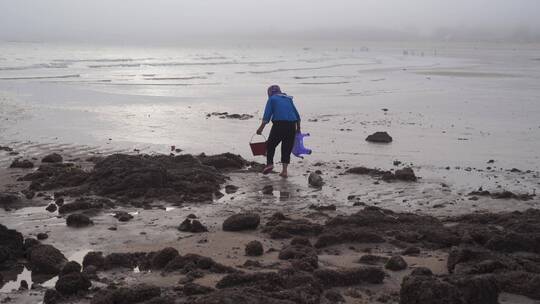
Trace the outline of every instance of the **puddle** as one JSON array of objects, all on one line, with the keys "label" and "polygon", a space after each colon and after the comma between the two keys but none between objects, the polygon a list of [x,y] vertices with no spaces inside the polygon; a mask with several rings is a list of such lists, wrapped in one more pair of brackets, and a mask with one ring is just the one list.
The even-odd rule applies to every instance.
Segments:
[{"label": "puddle", "polygon": [[[58,279],[58,276],[53,277],[33,276],[32,272],[25,266],[22,266],[22,270],[20,270],[16,277],[16,279],[8,281],[0,288],[0,293],[8,293],[15,290],[19,289],[21,280],[25,280],[30,287],[34,283],[40,283],[44,287],[50,288],[54,287]],[[68,259],[68,261],[75,261],[81,264],[86,254],[92,250],[87,249],[83,249],[71,255]],[[6,276],[6,274],[2,273]]]},{"label": "puddle", "polygon": [[25,267],[23,267],[23,270],[17,275],[15,280],[9,281],[4,284],[0,289],[0,293],[7,293],[18,289],[20,286],[21,281],[24,280],[28,283],[29,286],[31,286],[33,282],[31,276],[31,271],[29,270]]}]

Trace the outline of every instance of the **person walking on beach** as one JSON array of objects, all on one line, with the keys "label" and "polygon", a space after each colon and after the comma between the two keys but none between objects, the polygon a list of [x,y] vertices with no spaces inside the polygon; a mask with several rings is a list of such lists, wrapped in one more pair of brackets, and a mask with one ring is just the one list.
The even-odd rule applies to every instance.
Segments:
[{"label": "person walking on beach", "polygon": [[300,132],[300,116],[293,102],[293,97],[283,93],[278,85],[272,85],[267,89],[268,97],[261,125],[255,133],[261,135],[266,125],[272,120],[272,126],[267,143],[267,164],[262,173],[267,174],[273,170],[274,166],[274,156],[277,145],[281,143],[281,156],[282,170],[279,175],[284,178],[288,177],[287,169],[290,162],[290,156],[294,145],[296,133]]}]

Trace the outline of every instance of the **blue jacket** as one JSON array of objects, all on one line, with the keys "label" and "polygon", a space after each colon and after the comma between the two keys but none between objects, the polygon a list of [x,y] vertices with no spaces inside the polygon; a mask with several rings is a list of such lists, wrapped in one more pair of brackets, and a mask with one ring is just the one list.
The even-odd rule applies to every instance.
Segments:
[{"label": "blue jacket", "polygon": [[267,122],[274,121],[300,121],[300,116],[293,102],[292,97],[284,94],[275,94],[268,99],[264,112],[263,121]]}]

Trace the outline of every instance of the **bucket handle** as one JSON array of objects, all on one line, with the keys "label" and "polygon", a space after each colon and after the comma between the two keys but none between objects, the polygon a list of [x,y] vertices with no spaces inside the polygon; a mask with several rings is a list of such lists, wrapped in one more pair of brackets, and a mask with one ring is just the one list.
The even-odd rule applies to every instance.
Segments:
[{"label": "bucket handle", "polygon": [[[253,134],[253,135],[250,140],[250,143],[253,143],[253,138],[257,135],[259,134]],[[265,143],[267,141],[266,137],[264,135],[260,134],[259,136],[261,136],[265,139]]]}]

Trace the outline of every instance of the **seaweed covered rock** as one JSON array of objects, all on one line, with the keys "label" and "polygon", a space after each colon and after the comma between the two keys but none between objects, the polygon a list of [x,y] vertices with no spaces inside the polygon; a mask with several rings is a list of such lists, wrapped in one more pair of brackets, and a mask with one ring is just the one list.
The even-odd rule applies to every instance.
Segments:
[{"label": "seaweed covered rock", "polygon": [[61,163],[63,160],[62,156],[60,154],[56,153],[52,153],[50,154],[49,154],[44,157],[43,157],[41,161],[44,163]]},{"label": "seaweed covered rock", "polygon": [[207,271],[213,273],[233,273],[238,271],[233,268],[216,262],[213,259],[195,254],[186,254],[177,256],[168,262],[164,268],[165,272],[179,271],[183,273],[189,273],[190,271],[197,270]]},{"label": "seaweed covered rock", "polygon": [[309,265],[314,269],[318,267],[318,258],[316,250],[312,247],[301,245],[290,245],[284,247],[279,253],[278,258],[282,260],[298,260],[303,262]]},{"label": "seaweed covered rock", "polygon": [[360,268],[341,270],[321,269],[315,270],[314,275],[324,286],[331,287],[346,286],[362,284],[362,283],[379,284],[383,282],[385,275],[384,271],[377,267],[360,267]]},{"label": "seaweed covered rock", "polygon": [[260,215],[253,213],[239,213],[241,214],[236,214],[229,217],[224,221],[222,227],[224,231],[234,231],[253,230],[257,228],[260,222]]},{"label": "seaweed covered rock", "polygon": [[152,259],[151,264],[153,268],[160,269],[166,266],[170,261],[179,256],[179,252],[175,248],[169,247],[168,247],[159,251],[155,254],[154,255]]},{"label": "seaweed covered rock", "polygon": [[23,176],[20,180],[32,182],[31,183],[28,189],[34,191],[49,190],[67,187],[74,187],[82,185],[87,179],[90,174],[71,163],[51,163],[49,164],[42,164],[36,171]]},{"label": "seaweed covered rock", "polygon": [[143,284],[130,287],[124,287],[116,289],[110,290],[102,290],[91,300],[90,304],[108,304],[112,303],[117,304],[126,304],[139,303],[147,301],[161,296],[161,291],[160,287]]},{"label": "seaweed covered rock", "polygon": [[57,249],[51,245],[40,245],[42,244],[32,247],[29,259],[29,264],[31,269],[34,273],[45,274],[59,274],[63,267],[67,262],[67,260],[63,254]]},{"label": "seaweed covered rock", "polygon": [[26,169],[33,168],[34,166],[33,162],[30,161],[25,159],[24,160],[18,159],[16,159],[11,163],[10,168],[19,168]]},{"label": "seaweed covered rock", "polygon": [[102,198],[85,197],[81,197],[70,203],[62,204],[61,205],[58,210],[61,214],[74,212],[78,211],[95,209],[96,210],[100,210],[104,208],[114,208],[114,203],[108,199]]},{"label": "seaweed covered rock", "polygon": [[5,263],[11,263],[13,262],[24,253],[24,239],[22,234],[13,229],[9,229],[5,226],[0,224],[0,266]]},{"label": "seaweed covered rock", "polygon": [[230,153],[224,153],[216,155],[208,156],[204,154],[199,155],[198,158],[202,163],[202,164],[213,167],[219,170],[228,169],[242,169],[249,163],[239,155],[237,155]]},{"label": "seaweed covered rock", "polygon": [[55,285],[55,289],[61,294],[66,295],[72,295],[80,292],[87,291],[92,285],[89,279],[83,274],[79,272],[72,272],[67,274],[59,276],[59,278]]},{"label": "seaweed covered rock", "polygon": [[[215,167],[204,164],[200,159],[191,155],[166,156],[160,155],[151,156],[147,155],[132,155],[116,154],[107,157],[97,162],[88,180],[89,188],[96,193],[104,196],[133,198],[146,197],[169,199],[180,198],[196,201],[212,200],[214,194],[219,190],[220,186],[225,180],[224,176],[217,171]],[[209,163],[214,163],[209,155],[205,160]]]}]

